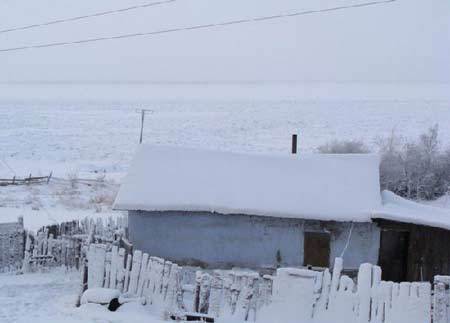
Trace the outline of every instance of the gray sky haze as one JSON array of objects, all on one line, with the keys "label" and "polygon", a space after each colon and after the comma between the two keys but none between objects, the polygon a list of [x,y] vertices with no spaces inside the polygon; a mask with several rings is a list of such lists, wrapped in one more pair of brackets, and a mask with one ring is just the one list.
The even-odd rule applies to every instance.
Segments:
[{"label": "gray sky haze", "polygon": [[[171,82],[274,81],[283,80],[349,82],[450,82],[450,0],[398,0],[389,4],[233,26],[79,45],[12,52],[0,53],[0,82],[38,82],[42,81],[91,82]],[[225,21],[368,2],[360,0],[179,0],[169,4],[79,21],[22,31],[0,34],[0,47],[4,48],[35,44],[108,36]],[[146,3],[151,1],[97,0],[43,0],[39,1],[19,0],[3,0],[0,4],[0,29],[36,23]]]}]

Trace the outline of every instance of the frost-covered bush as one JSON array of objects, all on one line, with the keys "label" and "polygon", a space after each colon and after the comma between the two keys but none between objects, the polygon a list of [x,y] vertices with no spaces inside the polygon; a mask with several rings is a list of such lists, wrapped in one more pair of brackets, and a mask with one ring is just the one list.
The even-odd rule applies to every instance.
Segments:
[{"label": "frost-covered bush", "polygon": [[368,153],[369,149],[367,147],[364,142],[357,140],[345,140],[341,141],[335,140],[319,147],[318,146],[318,151],[321,153],[337,154],[354,153]]},{"label": "frost-covered bush", "polygon": [[[436,125],[423,134],[416,141],[411,141],[396,135],[394,131],[390,136],[379,141],[379,152],[381,160],[380,167],[380,178],[381,188],[390,190],[401,196],[411,199],[422,199],[429,200],[437,198],[447,193],[450,188],[450,147],[443,151],[440,144],[438,126]],[[318,148],[318,151],[322,153],[366,153],[370,151],[362,141],[334,141]]]},{"label": "frost-covered bush", "polygon": [[417,141],[409,142],[393,134],[388,138],[380,143],[380,149],[381,160],[380,169],[380,175],[381,185],[383,189],[388,189],[404,197],[415,199],[434,199],[445,194],[448,191],[450,183],[450,148],[445,151],[441,151],[438,133],[438,126],[434,126],[425,133],[421,135]]}]

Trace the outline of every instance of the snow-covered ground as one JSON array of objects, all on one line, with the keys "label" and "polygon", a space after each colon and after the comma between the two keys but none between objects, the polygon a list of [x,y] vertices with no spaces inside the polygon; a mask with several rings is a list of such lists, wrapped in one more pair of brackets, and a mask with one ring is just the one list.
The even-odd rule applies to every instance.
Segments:
[{"label": "snow-covered ground", "polygon": [[88,304],[76,309],[75,305],[80,286],[79,273],[75,272],[67,272],[61,269],[56,269],[49,272],[23,275],[0,275],[0,323],[86,323],[140,323],[144,322],[153,323],[163,322],[146,308],[137,304],[127,304],[119,308],[117,312],[111,312],[99,305]]},{"label": "snow-covered ground", "polygon": [[119,185],[114,181],[101,178],[98,182],[80,182],[75,179],[58,178],[53,177],[48,184],[0,187],[0,222],[15,222],[19,216],[23,217],[25,228],[35,231],[45,225],[80,219],[87,217],[110,216],[114,216],[122,214],[119,212],[112,212],[111,208]]},{"label": "snow-covered ground", "polygon": [[[315,147],[334,139],[362,139],[372,146],[376,145],[377,138],[389,135],[393,128],[399,134],[414,138],[434,124],[439,122],[442,142],[446,144],[450,143],[450,89],[449,85],[398,87],[398,93],[395,86],[367,87],[360,85],[333,85],[328,92],[326,87],[327,86],[275,85],[135,85],[84,85],[1,85],[0,110],[0,177],[47,175],[53,170],[53,178],[48,185],[0,187],[0,222],[14,221],[20,215],[24,216],[25,226],[34,230],[42,225],[89,216],[112,216],[111,204],[136,148],[139,136],[140,115],[135,109],[146,108],[154,110],[146,119],[144,141],[153,144],[185,146],[243,152],[289,154],[291,133],[300,133],[300,152],[313,152]],[[0,275],[0,322],[39,323],[57,322],[66,323],[97,322],[125,323],[142,322],[158,323],[160,319],[143,307],[128,304],[114,314],[101,307],[89,305],[77,310],[74,305],[79,286],[79,274],[53,270],[51,273],[16,276]],[[90,185],[76,182],[80,178],[104,180]],[[448,197],[433,202],[437,206],[449,206]],[[361,99],[363,91],[369,99]]]},{"label": "snow-covered ground", "polygon": [[[0,222],[9,221],[22,214],[25,218],[25,225],[34,229],[44,224],[92,215],[111,215],[110,204],[138,144],[140,125],[140,113],[136,111],[142,108],[151,109],[153,113],[146,115],[144,141],[148,143],[225,150],[229,151],[286,154],[290,152],[290,135],[298,132],[300,152],[312,152],[318,146],[334,139],[362,139],[374,148],[378,138],[388,136],[394,128],[399,135],[415,138],[434,124],[439,123],[441,140],[445,144],[450,144],[450,84],[353,84],[293,83],[226,84],[32,84],[0,85],[0,177],[47,175],[52,171],[54,178],[49,185],[22,187],[0,187]],[[79,178],[99,179],[105,177],[105,184],[90,186],[82,184],[72,186],[70,179]]]}]

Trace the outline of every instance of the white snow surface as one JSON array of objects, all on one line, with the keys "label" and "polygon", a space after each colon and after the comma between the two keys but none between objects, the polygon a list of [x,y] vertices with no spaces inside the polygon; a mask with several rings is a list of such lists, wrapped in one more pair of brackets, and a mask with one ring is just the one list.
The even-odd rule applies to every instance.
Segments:
[{"label": "white snow surface", "polygon": [[83,305],[79,308],[75,307],[76,299],[80,286],[80,276],[78,272],[67,271],[58,268],[45,273],[38,273],[19,275],[0,274],[0,323],[7,323],[107,323],[160,323],[164,322],[152,309],[137,303],[124,304],[115,312],[111,312],[104,306],[92,303]]},{"label": "white snow surface", "polygon": [[345,155],[303,154],[278,156],[243,154],[195,149],[144,145],[138,151],[118,194],[114,208],[118,210],[173,211],[197,211],[216,212],[226,214],[243,214],[360,222],[370,220],[370,211],[381,207],[378,166],[379,160],[376,155]]},{"label": "white snow surface", "polygon": [[450,230],[450,210],[445,208],[426,205],[407,200],[389,191],[383,191],[382,193],[383,207],[373,213],[372,218],[379,218],[396,221],[442,228]]}]

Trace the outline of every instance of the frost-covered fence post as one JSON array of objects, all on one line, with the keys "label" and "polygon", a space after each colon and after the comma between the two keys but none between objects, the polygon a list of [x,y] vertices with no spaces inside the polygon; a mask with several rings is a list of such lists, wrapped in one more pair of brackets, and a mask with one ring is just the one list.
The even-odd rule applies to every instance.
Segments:
[{"label": "frost-covered fence post", "polygon": [[111,251],[111,265],[110,276],[109,287],[115,289],[117,286],[117,281],[116,283],[117,277],[119,257],[119,251],[117,246],[112,246]]},{"label": "frost-covered fence post", "polygon": [[120,248],[118,252],[117,261],[117,266],[116,264],[117,270],[117,282],[116,287],[120,292],[124,292],[125,271],[125,250],[124,248]]},{"label": "frost-covered fence post", "polygon": [[234,277],[235,277],[233,273],[232,272],[228,272],[223,279],[223,294],[222,298],[223,298],[221,313],[221,316],[226,318],[231,317],[233,313],[232,296],[232,292],[231,290],[233,285]]},{"label": "frost-covered fence post", "polygon": [[171,264],[170,276],[168,280],[167,294],[166,292],[165,303],[166,311],[175,314],[179,314],[182,309],[182,301],[181,297],[182,293],[181,288],[181,272],[182,268],[175,264]]},{"label": "frost-covered fence post", "polygon": [[31,256],[31,238],[29,233],[27,232],[25,233],[26,237],[25,248],[24,254],[24,258],[22,266],[22,272],[25,273],[29,273],[31,270],[30,266]]},{"label": "frost-covered fence post", "polygon": [[334,304],[339,285],[341,273],[343,269],[343,259],[341,258],[335,258],[330,286],[329,297],[328,302],[327,309],[331,311],[334,310]]},{"label": "frost-covered fence post", "polygon": [[133,256],[132,267],[130,275],[130,281],[129,285],[128,292],[132,294],[136,294],[137,292],[138,282],[139,278],[139,274],[141,270],[142,256],[142,252],[138,250],[135,250]]},{"label": "frost-covered fence post", "polygon": [[250,273],[246,273],[242,275],[242,289],[239,295],[236,305],[235,315],[234,315],[237,320],[249,320],[253,321],[256,315],[252,310],[252,304],[256,297],[256,283],[258,278],[257,274]]},{"label": "frost-covered fence post", "polygon": [[141,269],[140,268],[139,278],[137,286],[137,296],[141,297],[143,295],[143,291],[145,287],[145,284],[149,283],[148,282],[148,273],[149,255],[145,252],[142,256]]},{"label": "frost-covered fence post", "polygon": [[171,271],[173,263],[169,261],[165,261],[163,269],[162,281],[161,292],[161,298],[164,302],[165,301],[167,294],[170,276]]},{"label": "frost-covered fence post", "polygon": [[100,287],[104,287],[105,264],[106,252],[106,246],[99,244],[92,244],[89,246],[88,259],[88,278],[89,276],[88,284],[88,288]]},{"label": "frost-covered fence post", "polygon": [[111,265],[111,252],[107,252],[106,254],[105,261],[105,272],[104,287],[106,288],[110,288],[110,283]]},{"label": "frost-covered fence post", "polygon": [[156,275],[157,259],[154,257],[150,257],[149,262],[148,268],[149,268],[148,276],[149,281],[147,286],[144,290],[144,295],[146,298],[148,303],[151,304],[152,302],[153,294],[156,288],[156,283],[155,281]]},{"label": "frost-covered fence post", "polygon": [[315,297],[314,293],[315,287],[316,277],[318,273],[310,270],[289,268],[281,268],[277,270],[277,274],[274,279],[273,286],[273,296],[271,304],[267,307],[263,309],[258,317],[258,323],[271,323],[275,322],[292,323],[303,323],[312,322],[313,318],[313,309],[315,301]]},{"label": "frost-covered fence post", "polygon": [[327,309],[329,299],[330,295],[331,281],[331,274],[328,268],[323,272],[322,277],[322,283],[320,295],[315,306],[314,311],[314,317],[320,317]]},{"label": "frost-covered fence post", "polygon": [[383,319],[382,314],[382,308],[383,302],[381,290],[381,268],[377,266],[372,266],[372,280],[371,297],[372,299],[371,304],[371,308],[370,312],[371,322],[376,323],[381,323]]},{"label": "frost-covered fence post", "polygon": [[259,288],[259,294],[257,304],[257,310],[260,310],[262,307],[267,306],[270,304],[272,296],[272,289],[273,281],[274,277],[270,275],[263,275]]},{"label": "frost-covered fence post", "polygon": [[447,292],[446,287],[450,285],[450,276],[435,276],[434,283],[433,313],[433,323],[450,323],[450,308],[449,310],[450,302],[450,296]]},{"label": "frost-covered fence post", "polygon": [[88,268],[86,264],[86,259],[83,259],[81,266],[80,274],[81,282],[80,290],[77,298],[76,305],[78,308],[81,304],[81,299],[82,295],[88,288]]},{"label": "frost-covered fence post", "polygon": [[198,301],[198,313],[207,314],[208,312],[209,304],[209,300],[211,284],[211,275],[210,275],[206,273],[200,273],[199,276],[199,291],[198,296],[199,294]]},{"label": "frost-covered fence post", "polygon": [[0,223],[0,271],[14,271],[21,268],[23,265],[24,250],[26,249],[24,245],[25,243],[24,234],[25,236],[25,231],[23,225],[23,220],[20,216],[17,222],[4,223]]},{"label": "frost-covered fence post", "polygon": [[371,299],[372,273],[372,264],[366,263],[360,266],[357,279],[358,285],[357,283],[358,303],[358,322],[362,323],[366,323],[370,321]]},{"label": "frost-covered fence post", "polygon": [[220,271],[214,271],[211,283],[210,296],[210,303],[209,307],[208,314],[213,316],[215,317],[219,317],[221,308],[223,292],[223,282],[222,275]]},{"label": "frost-covered fence post", "polygon": [[132,254],[128,254],[126,258],[126,265],[124,273],[124,285],[123,292],[125,293],[129,291],[130,272],[131,268],[132,260]]},{"label": "frost-covered fence post", "polygon": [[160,297],[162,286],[163,274],[164,260],[160,258],[156,257],[150,257],[150,265],[149,282],[148,287],[144,293],[148,302],[151,304],[160,304]]}]

